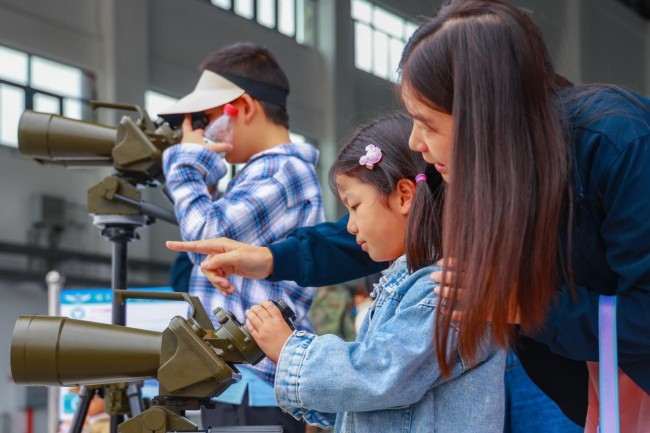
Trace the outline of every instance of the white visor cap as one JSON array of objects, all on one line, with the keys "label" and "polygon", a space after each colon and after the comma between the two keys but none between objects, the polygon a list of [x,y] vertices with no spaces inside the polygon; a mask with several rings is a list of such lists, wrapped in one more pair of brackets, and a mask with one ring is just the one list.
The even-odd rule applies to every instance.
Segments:
[{"label": "white visor cap", "polygon": [[204,70],[194,90],[166,109],[158,113],[159,116],[200,112],[223,105],[234,100],[245,93],[244,90],[230,81],[215,73],[207,70]]}]

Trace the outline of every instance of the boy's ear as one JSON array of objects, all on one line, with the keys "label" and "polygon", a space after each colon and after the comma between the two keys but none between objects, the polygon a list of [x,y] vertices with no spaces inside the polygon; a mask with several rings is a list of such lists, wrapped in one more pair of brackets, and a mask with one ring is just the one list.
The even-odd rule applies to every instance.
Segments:
[{"label": "boy's ear", "polygon": [[240,116],[242,116],[245,123],[250,123],[255,116],[261,108],[261,107],[258,101],[253,99],[249,94],[245,93],[238,98],[240,111]]},{"label": "boy's ear", "polygon": [[397,184],[395,191],[396,197],[398,200],[398,209],[401,214],[407,215],[410,211],[414,200],[416,185],[414,181],[407,179],[400,179]]}]

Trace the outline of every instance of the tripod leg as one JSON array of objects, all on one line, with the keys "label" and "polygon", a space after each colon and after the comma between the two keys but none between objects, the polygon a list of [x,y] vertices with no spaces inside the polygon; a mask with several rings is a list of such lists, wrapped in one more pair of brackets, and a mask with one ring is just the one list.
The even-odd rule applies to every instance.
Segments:
[{"label": "tripod leg", "polygon": [[118,426],[123,423],[125,419],[123,415],[111,415],[110,419],[110,423],[111,433],[118,433]]},{"label": "tripod leg", "polygon": [[89,389],[85,386],[81,386],[79,393],[79,403],[76,407],[71,426],[69,433],[81,433],[85,420],[87,416],[89,406],[91,401],[95,395],[97,391],[96,389]]},{"label": "tripod leg", "polygon": [[[123,290],[127,289],[127,245],[128,239],[123,238],[119,238],[117,234],[114,234],[112,240],[113,245],[112,250],[112,290]],[[126,304],[118,303],[114,296],[112,306],[112,324],[122,325],[123,327],[126,323]]]}]

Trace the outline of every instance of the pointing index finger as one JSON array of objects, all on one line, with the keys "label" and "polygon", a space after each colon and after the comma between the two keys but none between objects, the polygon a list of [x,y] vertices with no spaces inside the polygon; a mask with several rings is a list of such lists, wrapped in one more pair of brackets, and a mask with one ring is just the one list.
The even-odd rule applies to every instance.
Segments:
[{"label": "pointing index finger", "polygon": [[185,242],[175,241],[167,241],[166,245],[170,250],[187,252],[203,254],[216,254],[221,253],[226,251],[221,246],[217,244],[212,240],[200,240],[198,241],[189,241]]}]

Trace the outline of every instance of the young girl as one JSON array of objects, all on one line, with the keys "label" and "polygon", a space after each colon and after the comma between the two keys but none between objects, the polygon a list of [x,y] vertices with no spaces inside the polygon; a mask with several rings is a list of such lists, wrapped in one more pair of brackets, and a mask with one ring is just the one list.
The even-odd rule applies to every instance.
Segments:
[{"label": "young girl", "polygon": [[330,173],[330,184],[350,213],[347,229],[374,261],[392,263],[372,292],[374,300],[355,342],[346,342],[333,335],[318,336],[302,331],[292,332],[273,303],[265,302],[246,311],[247,326],[256,341],[271,360],[277,363],[275,391],[279,405],[294,416],[323,427],[335,426],[336,432],[503,432],[503,389],[504,353],[492,345],[487,326],[473,365],[469,365],[461,352],[456,351],[457,330],[449,328],[448,356],[454,360],[448,376],[441,375],[433,345],[435,317],[440,308],[429,275],[435,268],[428,265],[438,258],[440,241],[439,212],[441,205],[441,178],[433,171],[427,175],[423,173],[425,165],[406,146],[412,123],[405,115],[392,115],[360,128],[353,137],[340,151]]}]

